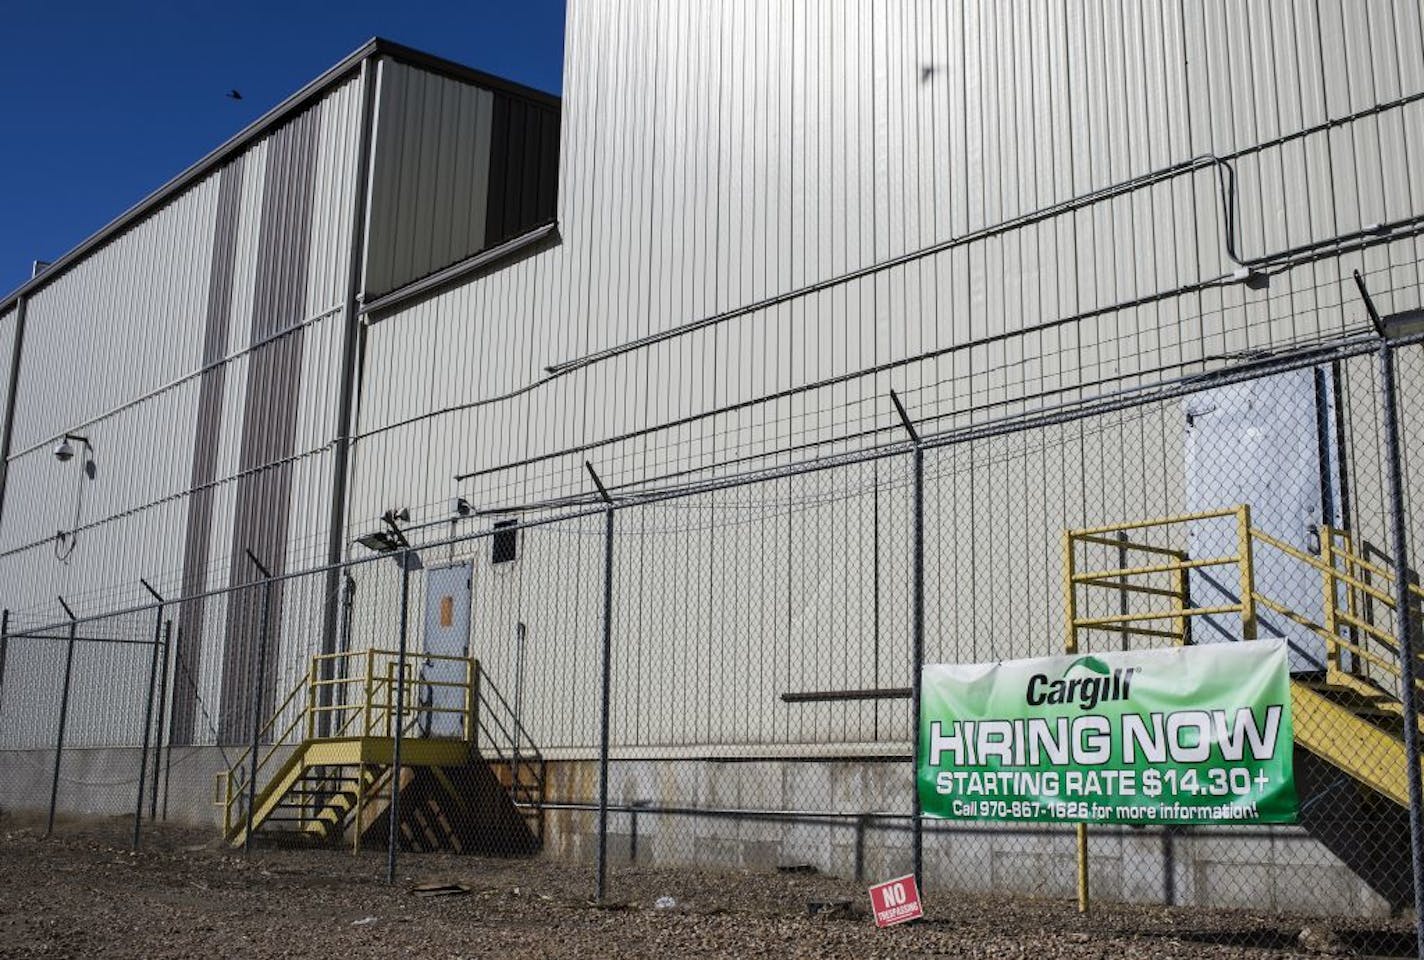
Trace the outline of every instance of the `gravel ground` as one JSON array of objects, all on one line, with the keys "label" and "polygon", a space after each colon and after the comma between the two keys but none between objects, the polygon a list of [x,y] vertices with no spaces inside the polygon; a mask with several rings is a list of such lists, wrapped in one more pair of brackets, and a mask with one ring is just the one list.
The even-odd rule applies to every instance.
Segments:
[{"label": "gravel ground", "polygon": [[[1085,919],[1064,901],[930,895],[926,922],[877,931],[868,917],[868,897],[860,885],[818,875],[619,869],[610,876],[611,902],[602,906],[589,902],[592,868],[577,864],[417,855],[403,857],[397,885],[384,884],[384,855],[325,850],[263,849],[247,860],[211,843],[211,834],[166,830],[148,833],[142,852],[131,853],[123,822],[62,824],[50,841],[33,824],[0,819],[0,957],[184,958],[202,955],[225,957],[458,958],[637,957],[1032,958],[1255,958],[1332,952],[1401,957],[1413,946],[1406,922],[1328,930],[1314,925],[1299,943],[1308,922],[1236,912],[1104,906]],[[808,899],[850,899],[850,917],[808,917]],[[425,898],[412,889],[432,881],[458,882],[469,889],[460,895]],[[678,901],[671,910],[653,907],[662,895]]]}]

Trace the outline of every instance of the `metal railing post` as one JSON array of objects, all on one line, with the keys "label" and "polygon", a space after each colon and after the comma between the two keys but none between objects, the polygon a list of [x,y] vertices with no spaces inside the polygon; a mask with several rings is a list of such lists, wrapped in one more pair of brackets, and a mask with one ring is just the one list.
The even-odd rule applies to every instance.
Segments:
[{"label": "metal railing post", "polygon": [[[164,609],[161,601],[155,611],[154,633],[151,648],[147,701],[145,711],[132,836],[132,849],[137,850],[140,844],[142,815],[146,790],[148,786],[147,776],[149,748],[152,729],[159,657],[159,649],[162,639]],[[154,772],[155,780],[157,776],[157,764],[155,756]]]},{"label": "metal railing post", "polygon": [[387,868],[387,883],[393,883],[395,878],[400,817],[399,813],[405,695],[405,683],[409,610],[409,590],[412,550],[407,546],[399,555],[402,569],[397,663],[392,765],[388,819]]},{"label": "metal railing post", "polygon": [[57,802],[57,796],[71,683],[73,662],[77,631],[77,618],[63,598],[59,597],[59,601],[70,621],[68,633],[66,661],[56,739],[56,748],[53,769],[51,791],[45,836],[49,837],[53,831]]},{"label": "metal railing post", "polygon": [[475,695],[477,681],[478,661],[473,657],[468,657],[466,663],[465,713],[463,720],[465,741],[472,744],[476,742],[475,732],[476,724],[475,712],[477,703]]},{"label": "metal railing post", "polygon": [[1242,639],[1246,641],[1255,640],[1257,636],[1257,623],[1254,587],[1254,547],[1252,534],[1251,509],[1250,504],[1242,504],[1237,509],[1237,529],[1239,548],[1239,586],[1241,610],[1241,623]]},{"label": "metal railing post", "polygon": [[[1174,619],[1174,629],[1177,636],[1176,643],[1182,646],[1189,645],[1189,620],[1184,611],[1190,608],[1189,589],[1189,577],[1186,569],[1179,566],[1172,573],[1173,588],[1175,595],[1173,602],[1177,615]],[[1189,559],[1185,552],[1179,552],[1174,559],[1179,563],[1184,563]]]},{"label": "metal railing post", "polygon": [[366,666],[364,682],[364,692],[362,737],[371,737],[373,718],[373,703],[375,695],[375,653],[374,648],[368,648],[366,652]]},{"label": "metal railing post", "polygon": [[1339,671],[1342,665],[1338,637],[1338,624],[1336,612],[1338,593],[1338,586],[1335,575],[1336,563],[1333,527],[1322,524],[1320,531],[1321,560],[1327,569],[1323,574],[1324,605],[1322,611],[1325,631],[1329,636],[1327,643],[1327,675]]},{"label": "metal railing post", "polygon": [[319,671],[322,667],[322,663],[315,654],[311,659],[309,669],[308,690],[304,739],[310,740],[315,738],[317,707],[321,701],[318,691]]},{"label": "metal railing post", "polygon": [[1421,816],[1424,812],[1424,787],[1421,782],[1416,676],[1416,660],[1412,625],[1403,473],[1399,431],[1394,349],[1383,339],[1378,354],[1389,507],[1389,525],[1395,596],[1395,628],[1401,664],[1403,732],[1408,773],[1409,815],[1417,951],[1424,958],[1424,879],[1424,840]]},{"label": "metal railing post", "polygon": [[247,793],[246,824],[244,838],[244,855],[249,854],[254,826],[260,742],[262,723],[262,686],[264,679],[272,578],[270,572],[248,548],[247,555],[264,577],[257,648],[252,681],[252,730]]}]

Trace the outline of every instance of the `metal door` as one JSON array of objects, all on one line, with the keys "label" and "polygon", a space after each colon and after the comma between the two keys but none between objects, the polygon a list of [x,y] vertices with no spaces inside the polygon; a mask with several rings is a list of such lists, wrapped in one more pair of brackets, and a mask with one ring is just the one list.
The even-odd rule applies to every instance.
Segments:
[{"label": "metal door", "polygon": [[[1253,526],[1308,554],[1319,555],[1319,525],[1334,521],[1339,502],[1339,481],[1334,422],[1333,380],[1328,369],[1306,369],[1204,391],[1184,400],[1187,511],[1195,513],[1249,503]],[[1322,622],[1323,582],[1318,570],[1275,549],[1262,545],[1255,550],[1256,592],[1318,624]],[[1257,605],[1258,638],[1285,637],[1293,672],[1311,672],[1325,669],[1325,642],[1314,632]],[[1199,607],[1240,603],[1238,567],[1215,567],[1191,571],[1191,603]],[[1189,548],[1194,558],[1236,555],[1238,540],[1235,517],[1192,522]],[[1240,616],[1199,617],[1193,628],[1194,643],[1221,642],[1241,638]]]},{"label": "metal door", "polygon": [[[465,735],[463,712],[467,705],[466,691],[463,686],[468,680],[467,664],[463,659],[469,656],[471,593],[471,563],[462,563],[426,570],[424,641],[418,679],[419,727],[422,735],[437,737],[460,737]],[[461,660],[437,659],[453,657]]]}]

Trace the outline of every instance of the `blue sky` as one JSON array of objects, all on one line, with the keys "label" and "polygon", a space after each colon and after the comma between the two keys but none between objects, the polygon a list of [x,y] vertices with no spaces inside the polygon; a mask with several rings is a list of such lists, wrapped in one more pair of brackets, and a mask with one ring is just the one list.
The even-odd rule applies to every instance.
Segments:
[{"label": "blue sky", "polygon": [[[564,0],[476,0],[434,3],[369,0],[311,3],[300,0],[184,3],[80,0],[0,4],[0,35],[5,37],[0,73],[0,296],[28,280],[32,259],[52,261],[375,34],[553,93],[561,90]],[[234,87],[244,95],[240,102],[224,96]]]}]

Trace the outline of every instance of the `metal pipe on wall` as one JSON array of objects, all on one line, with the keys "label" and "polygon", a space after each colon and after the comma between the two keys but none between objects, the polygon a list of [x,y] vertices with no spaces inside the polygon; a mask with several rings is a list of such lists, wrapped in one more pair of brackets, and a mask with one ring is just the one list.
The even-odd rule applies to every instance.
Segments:
[{"label": "metal pipe on wall", "polygon": [[[375,59],[373,54],[362,60],[360,69],[361,97],[360,131],[357,164],[358,175],[353,207],[344,311],[336,436],[333,451],[333,473],[328,521],[327,564],[335,565],[341,561],[344,551],[348,484],[352,457],[351,444],[357,400],[355,396],[359,355],[361,291],[365,254],[365,221],[372,174],[371,149],[374,127],[374,106],[377,84]],[[329,654],[337,651],[341,617],[338,597],[341,592],[341,571],[334,565],[327,576],[326,603],[323,611],[322,652]],[[331,706],[334,688],[325,684],[321,688],[321,707]],[[323,680],[330,680],[336,661],[323,660]],[[329,728],[332,718],[330,710],[324,710],[321,715],[323,732]]]},{"label": "metal pipe on wall", "polygon": [[1204,154],[1181,161],[932,244],[824,280],[770,296],[712,316],[674,326],[547,367],[551,374],[563,373],[640,348],[830,289],[967,244],[1024,228],[1187,174],[1209,169],[1216,174],[1223,225],[1222,247],[1230,261],[1246,268],[1271,265],[1294,256],[1399,229],[1424,220],[1423,214],[1253,256],[1239,254],[1236,243],[1236,191],[1233,161],[1424,100],[1424,92],[1416,92],[1274,137],[1226,154]]},{"label": "metal pipe on wall", "polygon": [[[1269,372],[1283,373],[1375,353],[1375,339],[1352,334],[1342,339],[1246,360],[1206,374],[1183,375],[1168,381],[1113,390],[1077,401],[1057,403],[959,428],[924,435],[926,448],[959,445],[1028,430],[1077,422],[1153,402],[1164,402],[1212,388],[1252,381]],[[621,502],[640,505],[675,501],[717,489],[735,489],[793,475],[818,473],[854,463],[867,463],[904,454],[906,444],[886,444],[840,456],[797,461],[774,469],[751,471],[674,487],[662,487],[627,494]],[[605,507],[593,505],[587,496],[534,501],[488,509],[488,513],[544,514],[521,520],[521,529],[531,529],[602,514]],[[273,579],[280,582],[317,574],[334,568],[355,569],[384,561],[384,555],[371,554],[347,559],[340,564],[324,564],[277,574]],[[490,537],[494,531],[485,529],[422,544],[422,549],[473,542]],[[81,623],[139,613],[153,608],[154,604],[144,602],[77,619]],[[233,588],[224,586],[194,592],[177,599],[186,602],[228,595]],[[27,628],[27,632],[37,634],[67,628],[68,620]],[[1395,345],[1424,343],[1424,335],[1395,339]],[[555,514],[550,511],[568,507],[572,512]]]}]

